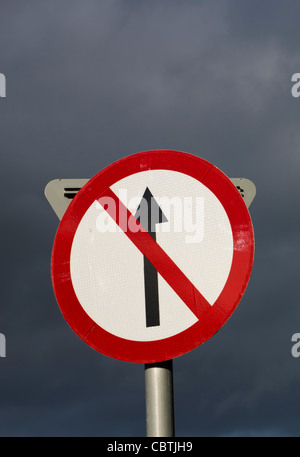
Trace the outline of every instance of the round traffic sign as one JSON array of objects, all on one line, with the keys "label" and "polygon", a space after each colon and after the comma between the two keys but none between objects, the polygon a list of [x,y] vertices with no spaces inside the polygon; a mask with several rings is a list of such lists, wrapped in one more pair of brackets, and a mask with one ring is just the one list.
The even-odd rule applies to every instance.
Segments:
[{"label": "round traffic sign", "polygon": [[53,246],[51,269],[55,294],[62,313],[70,326],[88,345],[108,356],[130,362],[151,363],[171,359],[194,349],[215,334],[233,313],[242,297],[251,274],[254,252],[254,236],[250,215],[240,194],[228,177],[212,164],[196,156],[179,151],[157,150],[138,153],[115,162],[90,179],[71,202],[60,223]]}]

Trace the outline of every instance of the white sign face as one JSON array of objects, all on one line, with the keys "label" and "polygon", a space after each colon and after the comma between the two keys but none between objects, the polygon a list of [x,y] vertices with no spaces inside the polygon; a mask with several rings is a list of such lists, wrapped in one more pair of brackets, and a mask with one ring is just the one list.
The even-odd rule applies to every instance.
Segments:
[{"label": "white sign face", "polygon": [[[91,319],[102,328],[115,336],[135,341],[156,341],[176,335],[194,325],[199,320],[196,316],[175,292],[159,273],[157,279],[152,288],[158,287],[159,305],[159,322],[147,325],[145,315],[145,299],[146,287],[145,259],[140,250],[136,247],[99,202],[93,201],[78,225],[72,244],[70,260],[70,271],[73,288],[80,304]],[[113,184],[110,188],[119,199],[133,215],[138,214],[142,198],[148,193],[165,216],[152,227],[157,243],[180,269],[212,307],[226,284],[231,269],[233,254],[233,236],[230,222],[226,212],[219,200],[208,188],[198,180],[184,173],[162,169],[154,169],[132,174]]]}]

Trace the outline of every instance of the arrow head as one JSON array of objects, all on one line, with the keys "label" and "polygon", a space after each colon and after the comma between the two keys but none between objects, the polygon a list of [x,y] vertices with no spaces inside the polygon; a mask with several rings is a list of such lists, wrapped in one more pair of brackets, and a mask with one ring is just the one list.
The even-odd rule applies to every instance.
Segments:
[{"label": "arrow head", "polygon": [[144,193],[136,212],[135,217],[140,224],[150,233],[155,233],[155,225],[159,223],[163,223],[168,221],[168,220],[159,206],[156,201],[148,187],[147,187]]}]

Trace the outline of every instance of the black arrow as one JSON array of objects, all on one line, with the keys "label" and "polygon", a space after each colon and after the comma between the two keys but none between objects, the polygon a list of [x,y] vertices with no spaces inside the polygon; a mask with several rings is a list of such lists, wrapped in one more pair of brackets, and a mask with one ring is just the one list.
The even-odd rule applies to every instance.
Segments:
[{"label": "black arrow", "polygon": [[[146,325],[147,327],[158,326],[160,325],[159,307],[158,282],[158,274],[156,269],[148,259],[148,258],[144,256],[144,273],[145,295]],[[147,186],[136,213],[135,216],[138,222],[148,231],[152,238],[156,241],[156,224],[166,222],[168,221],[152,194]]]}]

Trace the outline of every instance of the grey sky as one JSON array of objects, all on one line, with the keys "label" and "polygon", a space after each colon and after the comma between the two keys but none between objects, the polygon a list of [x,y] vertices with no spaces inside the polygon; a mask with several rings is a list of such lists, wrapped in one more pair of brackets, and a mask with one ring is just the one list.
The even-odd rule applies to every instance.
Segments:
[{"label": "grey sky", "polygon": [[59,222],[43,195],[45,185],[53,178],[89,178],[114,161],[140,151],[159,148],[183,150],[210,161],[230,177],[247,177],[257,185],[257,195],[250,209],[256,237],[256,255],[250,283],[238,308],[223,328],[204,345],[174,361],[176,432],[178,436],[270,436],[299,435],[298,426],[300,361],[291,355],[291,335],[300,331],[299,301],[297,288],[299,272],[299,241],[300,100],[291,96],[291,76],[300,70],[299,47],[299,23],[300,5],[291,1],[146,1],[22,1],[1,2],[0,23],[0,72],[6,75],[7,98],[0,98],[1,191],[1,289],[0,330],[7,339],[7,357],[0,359],[0,436],[144,436],[144,373],[142,365],[125,363],[102,356],[87,346],[69,329],[60,312],[53,294],[50,273],[51,249]]}]

